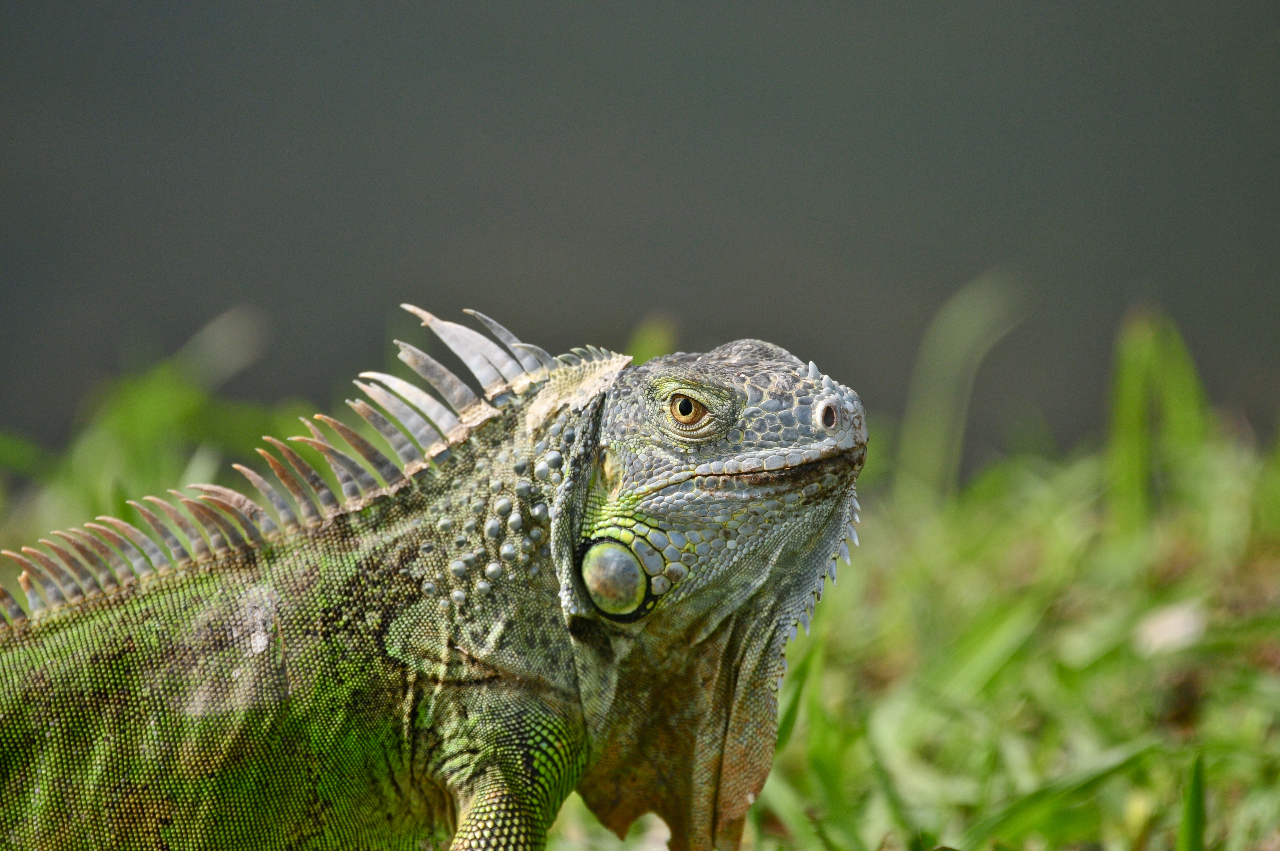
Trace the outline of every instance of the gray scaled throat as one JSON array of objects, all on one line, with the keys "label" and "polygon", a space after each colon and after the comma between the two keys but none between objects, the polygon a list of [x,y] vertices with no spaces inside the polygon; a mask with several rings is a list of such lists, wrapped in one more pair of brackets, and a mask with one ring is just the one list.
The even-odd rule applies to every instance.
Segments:
[{"label": "gray scaled throat", "polygon": [[21,575],[0,597],[0,847],[19,849],[541,849],[561,803],[575,788],[605,825],[622,835],[640,814],[655,812],[670,826],[672,849],[737,848],[746,814],[770,772],[786,643],[809,621],[825,582],[856,540],[856,480],[867,452],[864,410],[856,393],[775,345],[744,339],[703,354],[673,354],[642,364],[591,345],[554,358],[480,313],[471,314],[488,335],[406,305],[468,367],[474,387],[410,344],[400,343],[400,358],[421,381],[380,373],[362,373],[350,418],[317,415],[303,436],[269,442],[258,469],[235,464],[252,489],[205,484],[130,503],[128,519],[105,517],[5,554]]}]

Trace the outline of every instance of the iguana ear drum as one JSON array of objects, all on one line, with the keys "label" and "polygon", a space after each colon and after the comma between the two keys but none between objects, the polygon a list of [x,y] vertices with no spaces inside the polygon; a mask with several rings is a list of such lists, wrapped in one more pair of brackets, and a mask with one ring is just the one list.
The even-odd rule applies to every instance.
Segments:
[{"label": "iguana ear drum", "polygon": [[623,544],[611,541],[606,541],[593,544],[583,556],[581,565],[582,577],[588,593],[596,607],[604,614],[615,617],[625,616],[637,612],[644,603],[647,595],[647,577],[637,557]]}]

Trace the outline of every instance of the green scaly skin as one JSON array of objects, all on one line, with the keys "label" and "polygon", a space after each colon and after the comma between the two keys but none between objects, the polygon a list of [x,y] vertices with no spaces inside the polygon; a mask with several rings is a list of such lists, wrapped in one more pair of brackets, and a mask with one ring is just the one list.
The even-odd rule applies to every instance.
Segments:
[{"label": "green scaly skin", "polygon": [[[674,356],[635,368],[607,353],[550,370],[525,357],[525,374],[486,391],[500,406],[462,405],[446,458],[404,466],[407,476],[355,493],[311,527],[263,534],[261,541],[197,556],[129,583],[128,546],[110,540],[117,587],[70,602],[73,583],[26,560],[29,619],[4,595],[11,626],[0,630],[0,849],[540,849],[562,801],[575,786],[606,824],[621,832],[643,811],[657,811],[673,829],[672,848],[735,847],[744,815],[768,772],[783,645],[797,620],[804,621],[851,515],[852,486],[866,449],[857,397],[772,346],[718,355]],[[747,381],[836,399],[839,428],[775,429],[772,442],[759,436],[777,409],[761,412]],[[629,612],[607,611],[585,553],[605,539],[624,543],[624,591],[641,601]],[[752,470],[713,481],[698,464],[752,457],[772,448],[809,449],[814,458],[779,471]],[[705,406],[704,435],[671,420],[672,383]],[[644,542],[682,529],[690,538],[657,563]],[[252,538],[245,516],[223,511],[217,516]],[[231,537],[208,534],[213,550]],[[810,421],[826,402],[810,399]]]}]

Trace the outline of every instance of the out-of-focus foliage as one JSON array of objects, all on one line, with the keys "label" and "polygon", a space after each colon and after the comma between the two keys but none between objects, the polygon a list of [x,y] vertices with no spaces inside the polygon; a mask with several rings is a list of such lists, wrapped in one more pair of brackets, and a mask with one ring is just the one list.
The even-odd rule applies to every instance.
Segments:
[{"label": "out-of-focus foliage", "polygon": [[971,282],[950,299],[934,318],[923,339],[911,383],[894,472],[895,500],[900,505],[943,500],[954,491],[959,470],[968,402],[979,365],[989,350],[1021,320],[1014,284],[1004,275],[994,270]]},{"label": "out-of-focus foliage", "polygon": [[[962,292],[930,330],[903,428],[891,430],[872,414],[872,445],[862,487],[861,545],[819,607],[812,633],[787,648],[791,671],[780,694],[781,744],[774,771],[752,814],[744,841],[749,847],[853,851],[881,848],[1042,849],[1280,849],[1280,445],[1265,452],[1211,409],[1178,332],[1159,315],[1134,314],[1118,333],[1110,429],[1104,451],[1060,457],[1011,456],[957,489],[955,479],[969,389],[980,357],[1017,318],[1006,288],[990,278]],[[261,434],[297,434],[296,403],[270,410],[220,399],[213,392],[252,343],[233,323],[145,373],[117,380],[100,392],[77,436],[61,456],[16,437],[0,437],[0,546],[28,543],[43,532],[109,512],[129,516],[124,500],[220,474],[229,458],[250,458]],[[574,795],[553,830],[552,849],[665,846],[666,830],[656,818],[642,818],[623,844],[600,827]],[[637,331],[634,353],[640,361],[675,346],[673,325],[654,322]],[[914,424],[912,410],[933,420]]]},{"label": "out-of-focus foliage", "polygon": [[670,353],[675,350],[678,334],[675,320],[665,314],[654,314],[643,320],[633,332],[627,348],[627,353],[631,355],[634,363],[638,365],[655,357]]},{"label": "out-of-focus foliage", "polygon": [[[239,308],[213,321],[174,356],[141,373],[122,377],[102,386],[86,407],[86,419],[69,445],[59,457],[17,436],[0,435],[0,485],[0,528],[0,547],[14,548],[31,543],[52,529],[75,525],[104,514],[137,520],[125,501],[193,482],[219,481],[241,486],[227,468],[227,461],[254,459],[263,434],[294,434],[300,429],[296,417],[312,412],[301,402],[286,402],[273,409],[216,397],[215,389],[259,356],[263,346],[256,316]],[[13,565],[5,558],[0,576],[13,588]],[[20,478],[30,481],[33,487],[15,488]]]}]

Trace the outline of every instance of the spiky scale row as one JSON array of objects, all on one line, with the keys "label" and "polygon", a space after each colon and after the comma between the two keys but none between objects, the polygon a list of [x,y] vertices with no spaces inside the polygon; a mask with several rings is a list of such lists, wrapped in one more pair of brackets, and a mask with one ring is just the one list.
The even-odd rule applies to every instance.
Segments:
[{"label": "spiky scale row", "polygon": [[101,517],[81,528],[53,533],[65,546],[44,538],[39,542],[47,549],[23,548],[22,552],[0,551],[22,569],[19,580],[26,606],[0,587],[0,631],[54,611],[196,565],[203,565],[322,525],[326,519],[379,492],[401,486],[408,476],[447,460],[451,452],[515,393],[521,393],[556,369],[611,357],[611,353],[591,346],[556,358],[536,346],[523,343],[502,325],[478,312],[470,311],[507,349],[466,327],[442,320],[418,308],[405,305],[467,364],[484,389],[484,400],[440,363],[413,346],[398,342],[401,358],[441,396],[440,400],[414,384],[384,373],[364,372],[360,377],[379,384],[354,382],[382,412],[360,399],[347,403],[389,445],[399,464],[345,424],[322,414],[315,417],[334,431],[353,452],[354,456],[335,445],[313,422],[303,420],[311,436],[290,438],[320,451],[341,487],[344,500],[341,504],[321,475],[285,443],[272,437],[263,438],[284,460],[265,449],[258,449],[293,504],[263,476],[242,465],[233,465],[264,498],[270,510],[236,490],[209,484],[192,485],[196,499],[170,490],[178,505],[151,495],[129,503],[155,538],[119,518]]},{"label": "spiky scale row", "polygon": [[407,468],[409,465],[422,463],[424,459],[421,452],[388,420],[362,400],[346,400],[346,404],[350,407],[385,439],[392,448],[401,464]]},{"label": "spiky scale row", "polygon": [[204,539],[192,523],[169,503],[154,496],[146,496],[143,500],[153,503],[162,510],[165,514],[186,536],[191,548],[190,552],[193,559],[198,562],[206,561],[211,558],[210,550]]},{"label": "spiky scale row", "polygon": [[[449,448],[441,433],[407,403],[380,385],[356,381],[352,382],[391,415],[392,420],[400,424],[419,445],[426,457],[441,463],[447,458]],[[371,377],[378,373],[365,373]]]},{"label": "spiky scale row", "polygon": [[190,562],[190,555],[179,539],[170,528],[145,506],[138,502],[130,500],[128,503],[160,537],[173,556],[179,569],[187,566]]},{"label": "spiky scale row", "polygon": [[300,531],[300,526],[296,517],[286,500],[276,491],[274,487],[255,471],[238,463],[231,466],[240,473],[266,498],[280,518],[286,534],[293,534]]},{"label": "spiky scale row", "polygon": [[433,423],[448,444],[456,444],[465,438],[465,431],[460,420],[451,410],[417,386],[394,376],[376,372],[363,372],[359,377],[380,381],[420,411]]},{"label": "spiky scale row", "polygon": [[[859,513],[860,507],[855,493],[849,498],[852,511],[851,519],[844,525],[845,538],[839,542],[836,551],[832,553],[824,574],[820,574],[815,585],[805,603],[803,611],[786,628],[787,633],[781,659],[781,673],[770,685],[775,691],[781,689],[787,669],[787,661],[785,655],[785,644],[795,640],[798,636],[797,624],[803,628],[806,636],[810,634],[811,622],[817,603],[821,601],[824,591],[825,579],[829,577],[833,586],[837,583],[837,566],[840,561],[851,565],[851,555],[848,545],[849,540],[858,547],[858,539],[856,526],[860,521]],[[808,370],[809,377],[813,378],[817,368],[811,360]]]},{"label": "spiky scale row", "polygon": [[264,449],[255,450],[267,461],[273,472],[293,498],[302,516],[304,525],[309,528],[319,527],[323,521],[323,516],[304,486],[297,478],[292,471]]},{"label": "spiky scale row", "polygon": [[0,588],[0,607],[3,607],[3,614],[7,623],[12,626],[16,626],[20,625],[26,621],[26,614],[13,596],[9,594],[7,590]]},{"label": "spiky scale row", "polygon": [[412,345],[396,340],[396,344],[400,347],[399,359],[430,384],[459,415],[474,410],[480,411],[488,407],[456,376],[437,361]]}]

